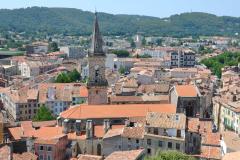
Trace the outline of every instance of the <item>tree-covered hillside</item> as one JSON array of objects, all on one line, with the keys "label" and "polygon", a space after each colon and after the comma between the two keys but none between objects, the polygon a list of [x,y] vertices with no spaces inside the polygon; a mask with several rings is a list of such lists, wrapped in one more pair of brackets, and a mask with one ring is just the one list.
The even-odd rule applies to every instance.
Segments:
[{"label": "tree-covered hillside", "polygon": [[[138,33],[136,32],[141,32],[147,35],[168,36],[174,36],[205,35],[233,35],[238,32],[240,34],[240,18],[228,17],[218,17],[214,15],[205,13],[198,13],[186,13],[161,19],[159,18],[146,16],[128,15],[116,15],[103,13],[99,13],[99,18],[102,31],[105,35],[130,35]],[[28,34],[43,33],[53,34],[54,33],[61,33],[71,35],[85,35],[91,33],[93,20],[93,13],[77,9],[67,8],[53,8],[31,7],[33,8],[17,9],[12,10],[2,9],[0,11],[0,31],[2,32],[6,31],[27,32]]]}]

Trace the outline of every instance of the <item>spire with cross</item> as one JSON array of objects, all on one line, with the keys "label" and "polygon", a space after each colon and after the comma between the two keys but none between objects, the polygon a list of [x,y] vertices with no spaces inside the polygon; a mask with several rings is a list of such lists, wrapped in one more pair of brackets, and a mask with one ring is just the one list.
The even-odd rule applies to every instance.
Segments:
[{"label": "spire with cross", "polygon": [[96,11],[95,13],[95,17],[93,29],[92,41],[91,52],[92,55],[104,55],[103,48],[103,41],[100,31],[98,21],[98,15]]}]

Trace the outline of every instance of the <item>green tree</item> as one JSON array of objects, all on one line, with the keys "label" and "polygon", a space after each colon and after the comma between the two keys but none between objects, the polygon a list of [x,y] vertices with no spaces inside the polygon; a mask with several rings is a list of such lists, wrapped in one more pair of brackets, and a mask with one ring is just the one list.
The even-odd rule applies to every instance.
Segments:
[{"label": "green tree", "polygon": [[137,59],[138,58],[152,58],[152,56],[147,54],[143,54],[145,55],[138,55]]},{"label": "green tree", "polygon": [[54,52],[59,51],[58,44],[55,42],[51,42],[49,45],[49,50],[50,52]]},{"label": "green tree", "polygon": [[57,83],[70,83],[71,81],[69,76],[65,73],[60,73],[57,77],[55,81]]},{"label": "green tree", "polygon": [[146,44],[146,39],[144,37],[142,40],[142,45],[145,46]]},{"label": "green tree", "polygon": [[44,105],[40,106],[40,107],[37,112],[34,118],[34,121],[48,121],[53,120],[56,118],[54,117],[53,117],[50,110]]},{"label": "green tree", "polygon": [[81,80],[81,76],[79,72],[75,69],[74,70],[68,73],[60,73],[57,77],[55,81],[55,83],[69,83],[76,82]]},{"label": "green tree", "polygon": [[150,157],[148,157],[144,160],[194,160],[196,159],[192,157],[180,152],[174,151],[164,151],[162,152],[158,152],[156,156]]},{"label": "green tree", "polygon": [[121,58],[125,57],[129,57],[130,53],[126,50],[113,50],[112,53],[116,55],[118,56],[116,57],[121,57]]},{"label": "green tree", "polygon": [[126,70],[122,65],[119,69],[119,73],[122,74],[124,74]]},{"label": "green tree", "polygon": [[79,81],[81,77],[80,73],[75,69],[73,71],[68,74],[70,81],[73,82]]},{"label": "green tree", "polygon": [[221,69],[226,66],[237,66],[238,64],[238,60],[240,60],[240,52],[226,52],[222,54],[215,57],[210,58],[206,59],[204,59],[200,62],[202,63],[208,67],[212,72],[220,78],[222,73]]}]

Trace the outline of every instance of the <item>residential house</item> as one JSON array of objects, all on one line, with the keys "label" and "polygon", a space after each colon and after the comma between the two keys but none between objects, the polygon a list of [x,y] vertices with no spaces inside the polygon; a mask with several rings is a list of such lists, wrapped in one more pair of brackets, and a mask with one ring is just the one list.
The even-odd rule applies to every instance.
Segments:
[{"label": "residential house", "polygon": [[169,84],[157,83],[153,84],[145,85],[140,85],[137,92],[138,95],[146,95],[144,94],[149,95],[169,95],[169,91],[170,87]]},{"label": "residential house", "polygon": [[220,99],[215,98],[214,101],[213,112],[214,122],[217,128],[221,131],[222,131],[225,129],[229,129],[234,131],[235,133],[240,134],[240,101],[236,101],[232,102],[231,101],[227,102],[225,102]]},{"label": "residential house", "polygon": [[213,126],[211,119],[187,118],[187,122],[186,143],[186,153],[195,155],[198,158],[205,160],[210,160],[208,159],[215,160],[220,160],[225,153],[226,155],[226,145],[218,131],[217,133]]},{"label": "residential house", "polygon": [[177,51],[171,52],[171,68],[180,67],[194,67],[196,63],[196,59],[195,54],[192,50],[186,49],[180,49]]},{"label": "residential house", "polygon": [[115,58],[114,61],[114,68],[117,72],[120,68],[124,68],[126,71],[130,71],[131,67],[132,69],[133,67],[136,62],[140,62],[140,59],[134,58]]},{"label": "residential house", "polygon": [[146,119],[146,123],[144,139],[145,139],[147,153],[150,155],[154,155],[160,150],[177,150],[181,152],[185,152],[185,138],[186,120],[186,116],[183,114],[175,114],[159,113],[155,113],[151,112],[147,114]]},{"label": "residential house", "polygon": [[64,47],[60,47],[60,51],[68,55],[66,56],[71,59],[75,59],[84,58],[87,54],[87,53],[84,49],[83,47],[79,46],[68,46]]},{"label": "residential house", "polygon": [[82,103],[86,103],[88,98],[88,91],[86,87],[80,84],[74,83],[67,84],[55,83],[41,83],[39,86],[39,105],[44,105],[48,107],[54,115],[58,115],[62,112],[68,109],[70,105],[74,105]]},{"label": "residential house", "polygon": [[74,105],[82,103],[86,103],[88,100],[88,91],[86,87],[80,84],[74,83],[67,84],[55,83],[40,83],[35,90],[28,87],[18,89],[11,87],[6,88],[2,88],[0,92],[0,97],[4,108],[14,120],[29,120],[33,119],[38,109],[42,104],[49,108],[53,115],[59,115],[63,111],[69,108],[70,105]]},{"label": "residential house", "polygon": [[51,160],[65,160],[66,158],[66,148],[68,143],[68,139],[66,134],[65,136],[64,134],[59,136],[53,137],[43,137],[37,138],[34,142],[34,147],[35,153],[38,157],[39,160],[46,160],[44,159]]},{"label": "residential house", "polygon": [[26,53],[27,55],[38,54],[46,54],[48,51],[48,43],[42,42],[36,42],[30,45],[27,45],[26,48]]},{"label": "residential house", "polygon": [[113,94],[119,96],[132,96],[136,94],[138,88],[138,84],[137,80],[133,77],[125,77],[119,80],[118,81],[113,87]]},{"label": "residential house", "polygon": [[34,89],[28,89],[28,87],[26,87],[18,90],[13,88],[5,88],[1,90],[1,98],[3,105],[4,108],[8,113],[14,120],[23,120],[32,119],[35,115],[37,113],[38,105],[38,90]]},{"label": "residential house", "polygon": [[124,125],[121,127],[114,129],[109,129],[106,133],[103,138],[103,155],[107,156],[117,151],[128,151],[144,148],[145,145],[144,140],[144,133],[145,121],[145,117],[132,117],[130,118],[125,120],[125,125]]}]

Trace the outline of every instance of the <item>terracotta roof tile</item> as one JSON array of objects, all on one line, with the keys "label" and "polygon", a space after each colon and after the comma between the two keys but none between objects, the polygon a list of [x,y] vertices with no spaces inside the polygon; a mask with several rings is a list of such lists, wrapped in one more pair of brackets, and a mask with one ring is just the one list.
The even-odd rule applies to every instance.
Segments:
[{"label": "terracotta roof tile", "polygon": [[120,128],[112,129],[108,130],[108,132],[104,135],[103,139],[104,137],[104,139],[113,137],[118,136],[119,136],[123,133],[123,129],[124,127]]},{"label": "terracotta roof tile", "polygon": [[54,137],[46,137],[42,138],[41,136],[41,138],[37,138],[34,143],[41,144],[45,144],[54,145],[58,143],[61,137],[62,138],[67,138],[67,135],[63,134],[59,134]]},{"label": "terracotta roof tile", "polygon": [[32,122],[32,124],[34,128],[43,127],[51,127],[56,126],[57,122],[56,120],[51,120],[53,121],[46,121],[36,122]]},{"label": "terracotta roof tile", "polygon": [[111,103],[123,103],[130,102],[132,103],[137,102],[135,103],[139,102],[143,102],[143,100],[141,96],[111,96],[110,99]]},{"label": "terracotta roof tile", "polygon": [[100,118],[117,118],[146,116],[147,112],[151,112],[170,113],[176,113],[176,108],[174,105],[170,104],[130,104],[128,105],[82,105],[74,107],[71,108],[61,113],[60,116],[64,118],[73,119],[81,119]]},{"label": "terracotta roof tile", "polygon": [[75,160],[101,160],[104,159],[100,156],[90,155],[81,155]]},{"label": "terracotta roof tile", "polygon": [[21,154],[15,154],[14,152],[13,156],[13,160],[37,160],[38,157],[34,154],[30,152],[25,152]]},{"label": "terracotta roof tile", "polygon": [[44,103],[47,101],[48,93],[49,88],[54,88],[56,93],[55,95],[55,99],[63,101],[67,101],[71,102],[73,96],[76,97],[88,97],[88,92],[87,87],[77,83],[41,83],[39,86],[39,101],[40,103]]},{"label": "terracotta roof tile", "polygon": [[105,134],[104,130],[103,125],[95,125],[94,128],[94,136],[98,138],[102,138],[104,135]]},{"label": "terracotta roof tile", "polygon": [[133,150],[129,151],[118,151],[114,152],[107,157],[106,158],[105,160],[137,160],[143,153],[144,155],[144,150]]},{"label": "terracotta roof tile", "polygon": [[143,124],[139,124],[139,125],[132,127],[125,127],[122,134],[123,137],[131,138],[142,139],[144,136],[145,129]]},{"label": "terracotta roof tile", "polygon": [[196,97],[198,94],[196,87],[192,85],[177,85],[176,87],[175,85],[176,91],[178,96],[183,97]]},{"label": "terracotta roof tile", "polygon": [[38,90],[34,89],[29,89],[27,93],[27,99],[33,100],[37,100],[38,98]]},{"label": "terracotta roof tile", "polygon": [[11,151],[10,147],[6,145],[3,145],[5,146],[0,147],[0,160],[6,160],[10,159],[10,155]]},{"label": "terracotta roof tile", "polygon": [[211,145],[220,146],[220,141],[221,137],[220,133],[214,133],[208,132],[210,133],[202,133],[202,142],[200,142],[204,145]]},{"label": "terracotta roof tile", "polygon": [[153,93],[168,93],[169,91],[169,87],[170,89],[169,85],[165,84],[153,84],[149,85],[142,85],[138,88],[138,92],[141,93],[148,93],[146,94]]},{"label": "terracotta roof tile", "polygon": [[51,139],[57,136],[58,135],[62,135],[62,127],[43,127],[39,129],[34,132],[34,137],[42,139]]},{"label": "terracotta roof tile", "polygon": [[22,134],[22,128],[20,127],[16,127],[12,128],[8,128],[9,131],[11,136],[12,136],[14,140],[20,140],[22,136],[23,132]]},{"label": "terracotta roof tile", "polygon": [[22,137],[31,137],[34,133],[35,130],[32,126],[32,122],[30,121],[22,121],[21,124],[22,131],[23,133]]},{"label": "terracotta roof tile", "polygon": [[223,158],[222,160],[239,160],[240,156],[240,151],[237,152],[227,153]]},{"label": "terracotta roof tile", "polygon": [[151,126],[152,127],[168,128],[185,129],[186,127],[186,116],[183,114],[173,114],[163,113],[159,113],[149,112],[146,117],[146,121],[147,125]]},{"label": "terracotta roof tile", "polygon": [[88,88],[87,90],[86,86],[81,86],[80,89],[80,97],[88,97]]},{"label": "terracotta roof tile", "polygon": [[206,146],[202,146],[201,149],[201,153],[200,157],[202,158],[213,159],[220,160],[221,158],[221,148],[219,147]]},{"label": "terracotta roof tile", "polygon": [[205,133],[212,133],[212,122],[209,120],[201,120],[198,118],[188,118],[188,131],[198,133],[204,134]]}]

